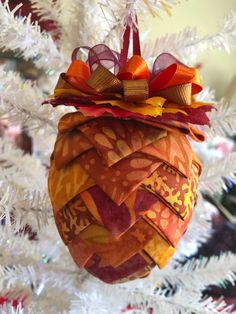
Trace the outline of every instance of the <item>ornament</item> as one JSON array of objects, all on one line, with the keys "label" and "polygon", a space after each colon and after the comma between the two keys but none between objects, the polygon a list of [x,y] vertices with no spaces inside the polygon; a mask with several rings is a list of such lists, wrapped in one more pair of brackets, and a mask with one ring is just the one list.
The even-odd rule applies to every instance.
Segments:
[{"label": "ornament", "polygon": [[[151,73],[147,64],[141,56],[137,24],[128,17],[123,37],[123,47],[120,54],[103,45],[98,45],[91,48],[81,47],[88,50],[88,59],[86,63],[77,59],[78,48],[72,53],[72,62],[67,72],[61,74],[52,98],[45,102],[54,105],[74,106],[77,110],[63,116],[58,125],[58,135],[51,161],[49,176],[49,192],[59,233],[67,246],[76,264],[107,283],[115,283],[148,276],[153,266],[164,267],[172,257],[180,240],[189,224],[197,197],[198,178],[201,172],[201,163],[193,151],[187,136],[199,142],[204,140],[204,134],[193,125],[209,124],[206,112],[212,109],[211,104],[194,101],[194,95],[199,93],[202,89],[197,69],[188,67],[166,52],[157,57]],[[133,56],[128,59],[130,33],[133,33]]]}]

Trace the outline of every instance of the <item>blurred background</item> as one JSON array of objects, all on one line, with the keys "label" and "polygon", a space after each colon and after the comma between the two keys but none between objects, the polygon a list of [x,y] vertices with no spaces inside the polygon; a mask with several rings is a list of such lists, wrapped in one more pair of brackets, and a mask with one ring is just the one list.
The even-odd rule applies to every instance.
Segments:
[{"label": "blurred background", "polygon": [[[148,36],[154,40],[155,40],[157,36],[163,36],[166,34],[183,30],[187,26],[196,27],[200,36],[204,36],[214,34],[221,26],[223,20],[231,11],[236,9],[236,0],[187,0],[183,1],[179,1],[179,3],[171,9],[170,16],[162,12],[159,16],[155,17],[148,16],[144,17],[141,27],[142,32],[149,29]],[[202,76],[204,80],[204,85],[208,85],[216,91],[216,98],[220,98],[232,92],[233,87],[236,93],[236,51],[234,50],[229,54],[213,49],[212,50],[201,53],[198,58],[198,63],[200,63],[202,67]]]}]

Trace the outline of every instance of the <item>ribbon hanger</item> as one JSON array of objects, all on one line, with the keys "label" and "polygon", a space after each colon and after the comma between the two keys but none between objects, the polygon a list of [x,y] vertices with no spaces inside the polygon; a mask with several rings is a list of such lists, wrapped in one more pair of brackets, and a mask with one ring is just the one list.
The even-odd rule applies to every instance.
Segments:
[{"label": "ribbon hanger", "polygon": [[125,65],[127,61],[130,44],[131,31],[132,33],[133,51],[133,55],[137,55],[141,56],[140,42],[138,26],[138,20],[136,12],[133,18],[131,12],[127,18],[122,39],[122,47],[120,55],[119,61],[121,68]]}]

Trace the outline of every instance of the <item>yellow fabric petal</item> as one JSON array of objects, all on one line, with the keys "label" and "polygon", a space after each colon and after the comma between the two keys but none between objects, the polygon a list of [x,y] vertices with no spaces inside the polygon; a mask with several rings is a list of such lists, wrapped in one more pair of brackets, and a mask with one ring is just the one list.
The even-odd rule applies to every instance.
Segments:
[{"label": "yellow fabric petal", "polygon": [[95,101],[96,104],[103,104],[108,103],[112,105],[126,110],[132,112],[139,113],[145,115],[155,116],[162,115],[163,110],[162,107],[165,101],[165,99],[160,97],[155,97],[155,105],[149,104],[147,99],[145,103],[130,103],[118,100],[99,101]]},{"label": "yellow fabric petal", "polygon": [[213,103],[205,102],[192,102],[191,107],[192,108],[196,108],[206,106],[212,105],[213,107]]},{"label": "yellow fabric petal", "polygon": [[55,214],[78,194],[87,189],[95,185],[95,183],[91,177],[87,173],[80,165],[79,162],[73,161],[75,162],[71,163],[66,167],[60,170],[56,169],[54,160],[52,160],[50,169],[49,173],[48,184],[49,193],[52,204],[54,210],[54,214]]},{"label": "yellow fabric petal", "polygon": [[181,108],[163,108],[163,113],[170,113],[174,114],[177,113],[181,113],[185,115],[188,115],[185,111],[180,109]]},{"label": "yellow fabric petal", "polygon": [[150,97],[152,98],[148,98],[145,102],[145,103],[156,107],[156,106],[158,107],[162,107],[164,103],[166,100],[165,98],[161,97]]},{"label": "yellow fabric petal", "polygon": [[157,233],[154,238],[145,245],[144,250],[155,262],[159,267],[159,268],[163,268],[169,261],[171,259],[175,252],[175,248],[168,244],[168,242],[166,241]]}]

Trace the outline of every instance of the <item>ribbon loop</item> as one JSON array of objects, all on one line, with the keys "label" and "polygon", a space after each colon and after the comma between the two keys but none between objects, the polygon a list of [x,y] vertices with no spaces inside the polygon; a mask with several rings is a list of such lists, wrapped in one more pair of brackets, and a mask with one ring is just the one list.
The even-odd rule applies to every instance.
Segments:
[{"label": "ribbon loop", "polygon": [[191,88],[191,83],[186,83],[188,84],[183,84],[172,87],[162,90],[158,92],[158,96],[164,97],[165,98],[169,101],[180,104],[181,105],[191,105],[191,99],[192,95],[191,91],[192,87]]},{"label": "ribbon loop", "polygon": [[122,82],[113,74],[107,69],[101,65],[99,65],[93,73],[91,77],[88,81],[88,85],[95,89],[97,92],[101,93],[105,92],[106,93],[121,93],[122,91]]},{"label": "ribbon loop", "polygon": [[73,60],[68,70],[67,71],[67,75],[70,76],[78,77],[83,79],[88,80],[90,76],[90,71],[89,67],[85,62],[78,60]]},{"label": "ribbon loop", "polygon": [[147,63],[146,62],[142,57],[138,55],[133,55],[128,61],[121,69],[117,75],[118,78],[122,80],[137,80],[144,79],[149,80],[150,76],[150,74]]}]

